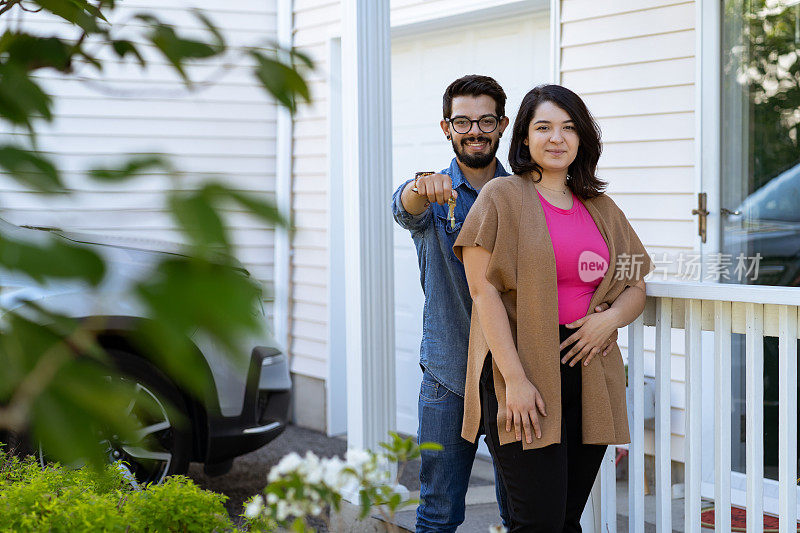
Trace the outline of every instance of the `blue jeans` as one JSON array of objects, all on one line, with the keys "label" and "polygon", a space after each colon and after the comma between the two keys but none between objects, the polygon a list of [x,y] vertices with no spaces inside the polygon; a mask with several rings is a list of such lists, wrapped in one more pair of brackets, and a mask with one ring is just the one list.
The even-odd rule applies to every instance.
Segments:
[{"label": "blue jeans", "polygon": [[[455,532],[457,527],[463,523],[465,516],[465,499],[472,467],[478,445],[461,438],[464,399],[438,383],[428,371],[424,371],[418,405],[419,419],[418,442],[437,442],[445,448],[439,452],[422,451],[420,474],[420,504],[417,509],[416,533],[444,533]],[[505,490],[495,467],[495,487],[502,523],[508,524]]]}]

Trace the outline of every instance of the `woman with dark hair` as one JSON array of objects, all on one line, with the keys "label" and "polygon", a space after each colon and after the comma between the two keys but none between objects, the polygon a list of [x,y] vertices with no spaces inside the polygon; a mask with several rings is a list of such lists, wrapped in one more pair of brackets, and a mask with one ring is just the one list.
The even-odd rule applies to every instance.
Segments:
[{"label": "woman with dark hair", "polygon": [[[453,250],[464,263],[473,303],[462,437],[473,442],[481,432],[487,435],[486,441],[507,491],[511,532],[580,532],[580,519],[607,445],[629,443],[625,397],[625,375],[619,347],[612,342],[605,356],[594,358],[615,330],[630,323],[643,311],[645,301],[644,278],[651,270],[650,258],[622,211],[602,191],[606,184],[595,176],[601,149],[600,130],[579,95],[559,85],[544,85],[531,90],[523,100],[513,128],[509,160],[515,175],[489,181],[483,188],[466,219]],[[603,312],[592,312],[602,302],[611,306]]]}]

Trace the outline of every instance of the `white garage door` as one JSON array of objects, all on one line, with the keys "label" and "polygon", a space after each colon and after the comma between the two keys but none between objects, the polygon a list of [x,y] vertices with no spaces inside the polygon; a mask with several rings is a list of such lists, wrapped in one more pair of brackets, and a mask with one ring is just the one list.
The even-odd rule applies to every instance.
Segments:
[{"label": "white garage door", "polygon": [[[393,159],[394,188],[420,170],[440,170],[448,166],[454,154],[440,130],[439,121],[442,116],[442,93],[450,82],[466,74],[483,74],[492,76],[502,85],[508,96],[506,111],[512,122],[524,94],[536,85],[549,81],[549,16],[532,14],[493,22],[452,27],[445,30],[394,39],[392,45]],[[417,403],[421,373],[418,363],[422,324],[423,296],[419,281],[419,271],[415,250],[409,233],[395,225],[394,240],[395,264],[397,414],[398,430],[410,434],[417,434]],[[499,160],[507,167],[508,142],[511,136],[509,127],[498,152]]]}]

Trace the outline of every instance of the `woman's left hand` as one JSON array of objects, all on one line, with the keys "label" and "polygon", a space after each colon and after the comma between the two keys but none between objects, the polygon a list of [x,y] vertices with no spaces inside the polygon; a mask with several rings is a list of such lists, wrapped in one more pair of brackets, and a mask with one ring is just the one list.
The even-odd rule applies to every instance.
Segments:
[{"label": "woman's left hand", "polygon": [[619,322],[613,309],[609,309],[605,311],[592,313],[565,326],[579,329],[571,335],[559,346],[561,352],[566,346],[574,345],[561,360],[562,364],[569,362],[572,367],[583,359],[585,366],[601,351],[609,338],[617,331]]}]

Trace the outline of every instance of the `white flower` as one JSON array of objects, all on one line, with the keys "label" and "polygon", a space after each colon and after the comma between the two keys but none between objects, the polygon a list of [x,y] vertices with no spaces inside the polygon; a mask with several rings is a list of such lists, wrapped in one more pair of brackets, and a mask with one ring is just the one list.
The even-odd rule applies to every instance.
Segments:
[{"label": "white flower", "polygon": [[316,455],[309,451],[308,451],[301,466],[300,472],[307,484],[316,484],[321,482],[323,478],[323,472],[320,460]]},{"label": "white flower", "polygon": [[273,493],[269,493],[266,499],[268,504],[270,505],[274,505],[278,501],[278,497],[277,495]]},{"label": "white flower", "polygon": [[346,461],[357,471],[361,470],[364,465],[369,462],[372,458],[371,454],[368,451],[359,449],[352,448],[347,450],[346,455]]},{"label": "white flower", "polygon": [[254,518],[258,516],[262,511],[264,507],[264,503],[263,499],[261,495],[256,495],[247,505],[244,513],[247,518]]},{"label": "white flower", "polygon": [[347,481],[348,473],[344,472],[345,464],[339,457],[334,456],[334,457],[323,461],[323,468],[324,472],[322,481],[329,487],[335,490],[340,490]]},{"label": "white flower", "polygon": [[280,522],[284,520],[289,516],[289,504],[285,501],[281,500],[277,502],[276,512],[277,518]]},{"label": "white flower", "polygon": [[303,461],[301,457],[295,452],[291,452],[282,458],[277,465],[272,468],[268,476],[268,482],[274,482],[282,476],[295,471],[302,465]]}]

